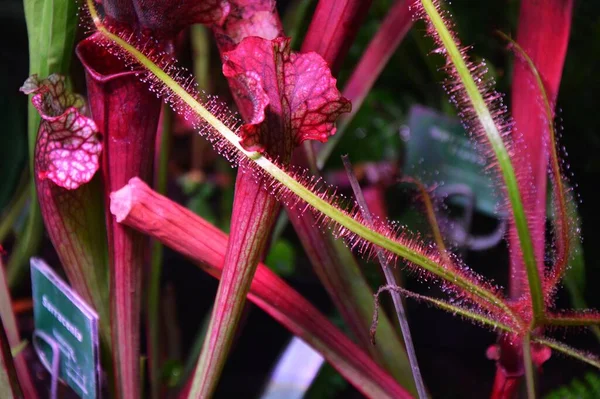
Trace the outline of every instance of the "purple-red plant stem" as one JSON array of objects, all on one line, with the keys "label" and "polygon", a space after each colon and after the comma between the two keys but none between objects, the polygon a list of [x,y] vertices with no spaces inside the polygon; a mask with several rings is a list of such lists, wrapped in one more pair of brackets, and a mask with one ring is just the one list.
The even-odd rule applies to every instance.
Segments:
[{"label": "purple-red plant stem", "polygon": [[373,0],[319,0],[318,4],[305,37],[301,48],[302,52],[314,51],[321,55],[328,63],[334,76],[340,70],[342,63],[357,33],[368,13]]},{"label": "purple-red plant stem", "polygon": [[[250,288],[248,298],[268,313],[293,333],[303,339],[317,350],[350,382],[360,391],[368,397],[382,397],[405,398],[412,397],[361,349],[353,343],[324,316],[298,293],[261,262],[258,267]],[[116,217],[118,221],[149,235],[193,260],[206,272],[217,278],[221,278],[228,239],[227,235],[187,209],[160,195],[153,191],[139,179],[133,178],[125,187],[111,195],[111,211]]]},{"label": "purple-red plant stem", "polygon": [[218,289],[206,339],[197,366],[196,373],[202,373],[202,379],[193,379],[201,385],[192,385],[190,397],[210,397],[214,391],[232,342],[235,330],[244,307],[246,297],[256,269],[268,240],[270,231],[278,211],[278,204],[274,197],[268,198],[270,194],[251,178],[238,177],[232,215],[231,238],[228,243],[224,264],[223,275]]},{"label": "purple-red plant stem", "polygon": [[325,145],[316,145],[319,149],[317,167],[322,168],[335,146],[340,140],[346,128],[361,107],[364,100],[389,60],[413,25],[412,15],[409,9],[410,0],[397,0],[387,14],[375,36],[371,40],[349,79],[342,94],[352,102],[353,107],[351,112],[340,117],[337,134],[330,139]]},{"label": "purple-red plant stem", "polygon": [[[517,55],[515,62],[512,86],[512,112],[518,136],[519,144],[514,146],[514,153],[512,159],[515,169],[521,171],[517,176],[523,203],[532,237],[534,252],[542,276],[544,272],[546,205],[546,183],[548,168],[548,147],[556,144],[551,140],[546,113],[535,81],[526,61]],[[550,103],[554,104],[557,96],[569,38],[573,0],[525,0],[521,2],[517,38],[517,42],[536,66],[544,84]],[[523,358],[520,342],[508,344],[508,340],[500,340],[500,352],[492,397],[512,397],[519,386],[518,382],[523,374],[522,364]],[[510,296],[514,299],[520,299],[528,290],[526,272],[521,251],[513,250],[510,254]],[[512,248],[519,248],[519,241],[515,225],[510,225],[509,238]]]},{"label": "purple-red plant stem", "polygon": [[[512,113],[518,133],[523,143],[514,147],[513,161],[517,170],[530,171],[531,177],[526,171],[519,176],[519,184],[533,239],[534,250],[541,272],[543,272],[544,247],[546,212],[546,183],[548,167],[548,146],[556,144],[549,141],[548,123],[546,114],[534,79],[525,60],[515,56],[515,62],[512,88]],[[529,56],[536,66],[544,84],[550,103],[554,104],[558,93],[570,32],[573,0],[525,0],[521,2],[517,38],[517,42]],[[512,298],[519,298],[527,288],[527,281],[520,251],[512,251],[511,256],[510,290]],[[513,248],[519,248],[515,228],[511,227],[509,235]]]},{"label": "purple-red plant stem", "polygon": [[[89,102],[92,115],[104,137],[103,167],[106,207],[109,193],[123,186],[132,177],[139,176],[146,181],[152,181],[155,138],[161,102],[136,75],[141,72],[128,69],[115,57],[107,53],[103,47],[97,44],[93,35],[78,45],[77,52],[86,69]],[[148,238],[134,230],[115,222],[107,210],[107,226],[111,282],[110,288],[111,306],[111,332],[114,351],[113,355],[117,398],[126,399],[140,397],[139,334],[141,317],[142,266],[148,254]]]},{"label": "purple-red plant stem", "polygon": [[[13,399],[24,398],[11,352],[11,346],[4,328],[4,323],[0,317],[0,394],[6,399]],[[38,397],[36,393],[34,397]]]},{"label": "purple-red plant stem", "polygon": [[[227,358],[256,268],[264,253],[280,206],[279,201],[262,187],[263,183],[257,180],[251,175],[239,171],[237,175],[230,228],[231,234],[224,262],[223,277],[219,284],[208,330],[193,377],[188,397],[208,397],[212,396]],[[286,128],[283,116],[279,113],[272,112],[267,115],[265,124],[271,145],[268,149],[273,155],[281,156],[283,162],[289,159],[291,151],[288,144],[292,138],[283,136],[290,131]],[[226,39],[233,38],[238,42],[249,36],[253,36],[271,39],[272,31],[265,32],[261,24],[245,24],[245,29],[237,30],[235,25],[229,30],[224,30],[217,41],[221,55],[235,46]],[[250,122],[253,116],[248,108],[243,106],[245,99],[240,99],[238,90],[232,90],[242,116],[246,122]],[[281,34],[281,24],[275,10],[271,9],[271,14],[279,28],[276,37]]]},{"label": "purple-red plant stem", "polygon": [[[0,321],[2,332],[6,337],[6,343],[9,347],[8,354],[10,355],[10,363],[14,363],[14,367],[16,370],[16,375],[20,384],[20,390],[25,394],[24,398],[30,398],[34,399],[38,397],[26,360],[22,352],[17,355],[14,360],[10,354],[10,347],[16,347],[20,344],[21,340],[15,315],[12,308],[12,302],[4,267],[1,257],[0,258]],[[9,360],[3,359],[5,368],[11,365],[6,364]]]},{"label": "purple-red plant stem", "polygon": [[[397,317],[403,336],[406,350],[411,367],[412,374],[418,393],[420,399],[426,399],[428,396],[421,374],[406,314],[400,293],[394,290],[390,290]],[[374,219],[369,209],[362,191],[351,164],[348,156],[341,157],[345,168],[355,197],[361,211],[362,215],[369,224],[373,225]],[[391,268],[382,249],[378,248],[376,253],[388,286],[398,286]]]}]

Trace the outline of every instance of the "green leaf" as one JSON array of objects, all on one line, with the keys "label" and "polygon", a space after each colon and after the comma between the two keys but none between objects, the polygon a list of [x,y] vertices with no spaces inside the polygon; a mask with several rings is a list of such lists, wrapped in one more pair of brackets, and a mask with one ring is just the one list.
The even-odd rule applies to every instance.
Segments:
[{"label": "green leaf", "polygon": [[[67,76],[71,60],[72,52],[78,19],[78,2],[74,0],[23,0],[28,32],[30,65],[30,75],[35,74],[43,78],[53,73],[57,73]],[[25,272],[25,266],[29,258],[36,250],[41,239],[42,227],[42,219],[37,201],[32,201],[28,221],[7,267],[9,271],[8,279],[11,286],[17,283]],[[40,117],[36,109],[30,104],[28,110],[28,149],[31,178],[33,183],[33,157],[38,128],[40,123]],[[32,198],[36,197],[35,185],[32,184]]]},{"label": "green leaf", "polygon": [[293,245],[288,241],[284,239],[279,239],[272,246],[266,259],[266,264],[276,273],[280,276],[285,277],[293,275],[295,268],[296,251]]}]

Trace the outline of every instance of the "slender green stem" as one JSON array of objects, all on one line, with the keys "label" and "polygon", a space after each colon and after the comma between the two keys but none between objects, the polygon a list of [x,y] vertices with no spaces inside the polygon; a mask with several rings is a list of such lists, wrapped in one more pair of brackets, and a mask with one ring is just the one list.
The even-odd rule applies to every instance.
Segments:
[{"label": "slender green stem", "polygon": [[[158,399],[160,392],[160,344],[159,340],[160,334],[160,305],[161,281],[163,254],[163,246],[157,241],[152,242],[152,253],[150,275],[148,286],[148,317],[149,351],[150,353],[148,370],[151,382],[151,398]],[[164,195],[167,187],[167,171],[170,146],[172,111],[170,107],[163,106],[162,124],[156,181],[156,191]]]},{"label": "slender green stem", "polygon": [[544,324],[556,326],[574,326],[596,326],[600,325],[600,317],[597,313],[593,315],[587,315],[587,318],[585,313],[581,313],[580,315],[575,315],[571,316],[565,315],[566,316],[559,315],[553,316],[549,316],[544,319]]},{"label": "slender green stem", "polygon": [[42,239],[43,225],[41,214],[37,200],[37,195],[35,185],[30,185],[30,194],[32,199],[29,210],[29,215],[23,234],[19,235],[18,245],[11,255],[10,259],[7,265],[7,278],[9,287],[14,287],[23,277],[27,270],[27,264],[28,260],[37,249]]},{"label": "slender green stem", "polygon": [[402,180],[414,184],[417,188],[420,194],[424,206],[428,221],[434,240],[439,251],[442,256],[447,256],[447,250],[439,226],[431,198],[424,184],[417,179],[406,177]]},{"label": "slender green stem", "polygon": [[473,109],[474,113],[490,144],[499,165],[511,206],[515,225],[517,229],[520,246],[526,269],[529,285],[534,316],[533,324],[537,323],[543,319],[545,310],[544,296],[528,224],[525,214],[516,176],[508,151],[503,142],[501,134],[489,109],[473,77],[460,49],[455,42],[454,37],[446,25],[436,6],[432,0],[421,0],[421,4],[438,36],[440,42],[446,50],[448,58],[456,70],[456,74]]},{"label": "slender green stem", "polygon": [[22,212],[31,194],[31,181],[26,184],[22,184],[22,188],[20,188],[17,194],[9,205],[6,213],[2,215],[2,219],[0,222],[0,243],[4,242],[4,241],[12,229],[18,217]]},{"label": "slender green stem", "polygon": [[522,342],[523,359],[525,372],[527,391],[528,399],[536,399],[535,375],[535,371],[534,366],[532,362],[531,351],[531,338],[529,333],[523,337]]},{"label": "slender green stem", "polygon": [[539,337],[534,337],[533,342],[539,343],[564,354],[570,356],[586,363],[600,369],[600,361],[598,358],[594,357],[587,353],[582,352],[567,345],[557,341],[551,339]]},{"label": "slender green stem", "polygon": [[351,232],[371,243],[407,260],[433,274],[496,306],[512,317],[516,317],[512,311],[502,299],[488,288],[476,284],[460,274],[446,267],[425,254],[371,229],[361,222],[352,218],[344,211],[332,205],[320,195],[316,194],[259,152],[248,151],[241,146],[240,137],[201,104],[193,95],[189,93],[173,78],[131,44],[106,29],[102,24],[91,0],[87,0],[92,17],[99,31],[106,37],[126,52],[151,73],[170,90],[177,99],[181,101],[201,118],[224,140],[236,151],[242,156],[248,159],[274,179],[313,208]]},{"label": "slender green stem", "polygon": [[410,298],[428,303],[440,309],[465,318],[496,330],[501,330],[510,333],[516,333],[515,329],[504,323],[497,321],[480,313],[451,304],[445,301],[417,294],[400,287],[394,286],[385,286],[379,289],[378,295],[382,290],[394,290]]},{"label": "slender green stem", "polygon": [[[402,299],[399,292],[390,291],[397,317],[405,344],[407,356],[409,360],[413,377],[417,390],[420,399],[427,399],[428,395],[424,384],[415,351],[411,333]],[[361,210],[363,216],[369,225],[374,226],[373,217],[369,209],[358,181],[353,171],[352,166],[346,154],[342,159],[346,171],[357,202]],[[378,247],[377,252],[378,259],[386,280],[387,286],[397,286],[396,280],[387,260],[384,251]]]}]

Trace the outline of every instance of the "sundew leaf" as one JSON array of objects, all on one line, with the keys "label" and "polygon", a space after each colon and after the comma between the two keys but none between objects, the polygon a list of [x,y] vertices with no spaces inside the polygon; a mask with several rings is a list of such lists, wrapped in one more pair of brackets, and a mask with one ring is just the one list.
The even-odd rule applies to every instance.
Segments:
[{"label": "sundew leaf", "polygon": [[446,57],[445,69],[450,77],[446,82],[446,89],[451,99],[455,104],[464,123],[474,137],[483,141],[488,146],[490,159],[501,177],[511,213],[511,218],[516,228],[519,246],[513,249],[522,257],[529,285],[531,310],[529,315],[535,323],[543,320],[545,308],[544,296],[538,261],[535,256],[531,233],[524,209],[523,194],[520,190],[515,169],[507,141],[507,137],[512,131],[512,124],[505,114],[500,95],[491,89],[484,76],[485,72],[484,64],[476,64],[470,61],[467,56],[468,48],[462,46],[452,29],[452,22],[448,13],[443,10],[440,0],[416,0],[413,6],[416,17],[426,20],[428,32],[435,41],[438,47],[436,51]]},{"label": "sundew leaf", "polygon": [[155,91],[177,111],[189,117],[196,118],[196,127],[213,142],[214,147],[231,162],[239,164],[261,179],[265,178],[271,193],[279,199],[298,206],[309,207],[320,214],[322,226],[335,228],[336,236],[347,238],[350,246],[357,247],[365,257],[370,255],[376,246],[384,248],[392,261],[402,257],[423,274],[425,278],[439,278],[449,292],[475,300],[486,308],[490,307],[516,321],[517,317],[507,304],[499,297],[498,288],[458,263],[446,264],[427,246],[407,233],[399,232],[398,228],[381,221],[374,229],[367,227],[355,208],[347,211],[331,204],[337,204],[340,198],[330,191],[317,180],[303,174],[291,172],[279,163],[260,153],[247,151],[241,144],[236,121],[216,99],[203,97],[180,76],[181,69],[173,64],[173,59],[162,54],[149,54],[150,58],[126,40],[134,39],[129,36],[125,39],[118,34],[112,33],[102,22],[92,0],[86,1],[93,20],[99,32],[105,39],[105,44],[110,51],[127,62],[139,64],[148,70],[145,80],[152,84]]}]

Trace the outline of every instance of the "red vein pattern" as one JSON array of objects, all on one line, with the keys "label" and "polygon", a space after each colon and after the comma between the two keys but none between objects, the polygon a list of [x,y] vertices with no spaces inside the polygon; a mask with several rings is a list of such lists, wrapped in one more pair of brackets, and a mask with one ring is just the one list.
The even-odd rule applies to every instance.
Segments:
[{"label": "red vein pattern", "polygon": [[[314,53],[300,54],[292,53],[290,49],[290,39],[281,37],[273,40],[268,40],[256,37],[247,37],[233,50],[223,54],[224,63],[223,70],[238,98],[243,99],[237,103],[242,109],[242,115],[252,115],[250,124],[242,126],[243,141],[249,149],[272,148],[278,143],[268,141],[293,141],[286,146],[288,154],[293,147],[300,145],[304,140],[317,140],[323,142],[336,131],[334,122],[341,113],[350,111],[351,105],[340,93],[336,87],[336,79],[332,77],[328,66],[321,56]],[[264,118],[260,114],[265,112],[268,104],[269,111],[278,115],[285,130],[272,133],[274,137],[269,137],[266,131],[259,131],[255,121],[263,122]]]},{"label": "red vein pattern", "polygon": [[58,186],[70,190],[77,189],[80,185],[89,182],[99,167],[99,157],[102,150],[102,144],[96,125],[93,120],[80,113],[84,106],[84,102],[82,98],[65,90],[65,77],[57,75],[53,75],[43,80],[38,80],[37,75],[32,75],[25,83],[20,90],[26,94],[35,94],[32,98],[32,102],[40,114],[42,120],[39,130],[35,153],[36,177],[41,180],[49,179]]}]

